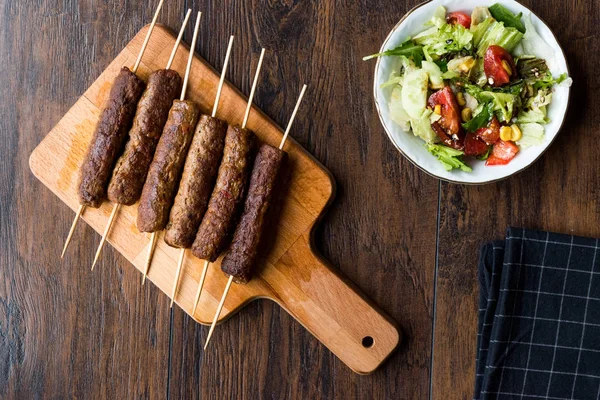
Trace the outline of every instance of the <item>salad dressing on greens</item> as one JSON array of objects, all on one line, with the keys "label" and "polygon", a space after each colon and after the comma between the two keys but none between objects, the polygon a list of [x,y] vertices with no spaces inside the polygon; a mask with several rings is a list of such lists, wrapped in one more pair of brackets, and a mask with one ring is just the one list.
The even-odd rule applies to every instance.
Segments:
[{"label": "salad dressing on greens", "polygon": [[552,50],[536,32],[529,16],[516,15],[499,3],[489,7],[476,7],[470,15],[463,12],[448,12],[440,6],[426,25],[426,29],[393,49],[365,57],[364,60],[384,56],[398,57],[399,67],[381,87],[391,87],[389,110],[392,121],[405,131],[421,138],[429,152],[438,159],[447,170],[459,169],[466,172],[473,171],[467,163],[469,159],[485,161],[488,166],[508,164],[522,148],[542,144],[544,136],[544,125],[548,123],[547,107],[552,102],[552,89],[555,84],[571,85],[571,79],[565,74],[553,78],[547,63],[553,56]]}]

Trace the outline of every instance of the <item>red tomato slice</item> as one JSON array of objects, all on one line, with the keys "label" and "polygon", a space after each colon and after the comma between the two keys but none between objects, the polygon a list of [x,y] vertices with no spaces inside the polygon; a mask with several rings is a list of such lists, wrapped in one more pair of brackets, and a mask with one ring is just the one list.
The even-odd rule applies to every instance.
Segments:
[{"label": "red tomato slice", "polygon": [[500,128],[501,126],[495,115],[492,120],[486,128],[481,128],[476,131],[475,135],[482,139],[486,144],[493,145],[498,141],[500,137]]},{"label": "red tomato slice", "polygon": [[[501,47],[496,45],[490,45],[487,50],[484,59],[484,71],[491,86],[498,87],[510,83],[511,78],[517,78],[517,72],[514,60],[510,53]],[[510,74],[506,71],[503,65],[504,60],[510,68],[511,72]]]},{"label": "red tomato slice", "polygon": [[482,140],[473,133],[467,133],[465,139],[465,145],[464,154],[467,156],[481,156],[485,154],[488,149],[488,145]]},{"label": "red tomato slice", "polygon": [[443,142],[454,148],[462,148],[464,144],[464,134],[461,123],[459,108],[454,94],[448,85],[442,89],[432,94],[428,100],[428,104],[433,110],[437,104],[441,106],[441,119],[431,125]]},{"label": "red tomato slice", "polygon": [[453,140],[451,136],[449,136],[443,128],[435,121],[431,126],[441,140],[445,145],[458,150],[464,150],[464,140]]},{"label": "red tomato slice", "polygon": [[468,29],[470,28],[471,22],[471,16],[463,12],[452,12],[447,15],[446,19],[447,23],[452,24],[457,24],[457,23],[463,26]]},{"label": "red tomato slice", "polygon": [[508,142],[500,140],[493,147],[492,153],[486,162],[486,165],[492,166],[495,165],[506,165],[515,157],[519,150],[518,146],[512,142]]}]

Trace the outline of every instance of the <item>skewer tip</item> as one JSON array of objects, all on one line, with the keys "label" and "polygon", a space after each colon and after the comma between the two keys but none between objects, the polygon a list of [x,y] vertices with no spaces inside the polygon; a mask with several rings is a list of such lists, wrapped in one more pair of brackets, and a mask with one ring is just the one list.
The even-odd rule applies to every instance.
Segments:
[{"label": "skewer tip", "polygon": [[244,116],[242,124],[242,128],[245,128],[248,121],[250,112],[252,107],[253,98],[257,84],[258,78],[259,77],[266,48],[262,48],[259,59],[252,86]]},{"label": "skewer tip", "polygon": [[285,143],[288,137],[292,125],[298,110],[303,98],[305,92],[307,88],[307,84],[304,84],[302,88],[294,109],[291,116],[287,126],[283,137],[281,142],[279,146],[279,150],[282,150]]},{"label": "skewer tip", "polygon": [[188,81],[196,44],[199,28],[202,12],[199,11],[197,17],[194,29],[194,33],[190,47],[187,65],[183,83],[182,88],[180,99],[181,101],[185,100],[185,96],[187,88]]},{"label": "skewer tip", "polygon": [[178,49],[186,27],[192,10],[188,9],[181,27],[177,38],[168,61],[165,69],[170,69],[171,67]]},{"label": "skewer tip", "polygon": [[97,253],[94,259],[93,263],[91,267],[91,271],[93,271],[95,266],[98,259]]},{"label": "skewer tip", "polygon": [[83,212],[86,206],[80,205],[75,217],[73,221],[69,232],[62,251],[61,255],[61,259],[63,258],[67,248],[71,240],[73,234],[81,215]]},{"label": "skewer tip", "polygon": [[101,240],[96,252],[92,268],[92,271],[102,251],[103,247],[110,232],[113,223],[118,212],[120,208],[121,204],[118,203],[114,205]]},{"label": "skewer tip", "polygon": [[147,33],[139,53],[135,63],[131,71],[135,74],[141,62],[142,57],[144,53],[155,25],[156,23],[164,2],[164,0],[160,0],[160,1],[157,7],[150,26]]},{"label": "skewer tip", "polygon": [[218,86],[214,105],[213,106],[212,114],[210,115],[215,119],[217,111],[220,97],[224,81],[228,66],[230,56],[234,38],[234,35],[231,35],[229,41],[224,62],[222,71],[221,72],[220,80]]},{"label": "skewer tip", "polygon": [[183,267],[185,256],[185,248],[181,248],[180,255],[177,267],[173,289],[170,306],[172,308],[174,300],[177,294],[179,284],[180,274]]},{"label": "skewer tip", "polygon": [[231,285],[233,281],[233,276],[230,276],[227,283],[222,296],[214,317],[204,346],[205,351],[207,347],[215,328],[217,322],[225,302],[228,293],[230,289]]},{"label": "skewer tip", "polygon": [[142,285],[144,284],[151,264],[155,247],[156,237],[156,232],[151,233],[150,245],[148,255],[146,261],[145,267],[143,273]]},{"label": "skewer tip", "polygon": [[210,263],[211,262],[206,260],[204,264],[204,265],[201,277],[199,283],[197,292],[192,313],[192,317],[195,313],[200,298],[207,273]]}]

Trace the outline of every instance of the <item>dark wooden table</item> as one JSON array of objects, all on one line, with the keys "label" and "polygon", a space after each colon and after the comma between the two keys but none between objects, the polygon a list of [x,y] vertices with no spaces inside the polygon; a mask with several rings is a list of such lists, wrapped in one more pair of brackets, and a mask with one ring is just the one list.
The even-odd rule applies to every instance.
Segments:
[{"label": "dark wooden table", "polygon": [[[255,97],[257,105],[281,125],[292,111],[299,82],[310,84],[307,100],[295,124],[293,137],[334,173],[338,184],[338,197],[317,232],[318,249],[400,324],[406,337],[400,349],[372,376],[355,375],[286,313],[270,302],[256,301],[218,329],[207,352],[200,350],[208,329],[196,324],[178,308],[168,309],[168,298],[152,285],[140,286],[140,273],[107,245],[97,270],[88,271],[100,237],[84,224],[78,231],[64,261],[58,257],[74,214],[30,174],[27,160],[31,151],[129,40],[152,16],[155,1],[0,0],[0,116],[0,398],[282,398],[470,399],[474,378],[477,296],[476,263],[481,243],[501,237],[509,225],[600,237],[600,103],[596,95],[600,87],[599,3],[580,0],[526,1],[553,29],[566,52],[575,82],[567,124],[552,146],[533,167],[503,182],[474,188],[438,182],[412,166],[389,142],[379,122],[372,98],[373,62],[362,62],[361,56],[375,52],[393,25],[419,1],[228,1],[168,0],[159,21],[177,30],[186,7],[205,12],[197,52],[220,69],[229,33],[255,54],[234,53],[228,78],[244,92],[249,93],[248,63],[263,46],[272,51]],[[189,44],[192,32],[191,25],[184,36]]]}]

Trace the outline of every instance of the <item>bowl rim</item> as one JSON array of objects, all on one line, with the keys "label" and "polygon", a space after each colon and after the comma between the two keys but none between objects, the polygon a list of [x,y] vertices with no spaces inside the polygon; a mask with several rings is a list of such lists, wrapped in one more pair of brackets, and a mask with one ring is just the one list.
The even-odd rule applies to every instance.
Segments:
[{"label": "bowl rim", "polygon": [[[505,180],[524,171],[537,162],[554,142],[564,126],[568,113],[571,97],[571,88],[569,88],[567,96],[567,104],[564,112],[564,116],[556,133],[536,158],[522,168],[510,174],[500,178],[478,182],[468,182],[457,180],[447,179],[427,170],[406,154],[395,141],[384,121],[381,111],[381,107],[378,100],[377,94],[379,86],[377,80],[378,72],[382,58],[378,57],[375,65],[374,72],[373,95],[378,116],[381,124],[388,138],[397,150],[416,167],[428,175],[441,181],[461,185],[476,186],[489,184]],[[387,35],[380,48],[379,52],[383,52],[388,42],[399,27],[413,12],[422,7],[438,0],[427,0],[409,10],[396,24]],[[518,4],[527,10],[547,27],[558,46],[565,62],[568,76],[571,76],[568,60],[561,44],[556,37],[553,31],[547,23],[528,7],[517,0],[510,0]]]}]

